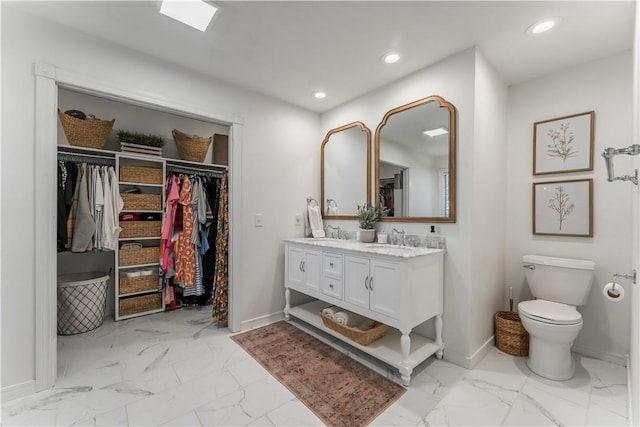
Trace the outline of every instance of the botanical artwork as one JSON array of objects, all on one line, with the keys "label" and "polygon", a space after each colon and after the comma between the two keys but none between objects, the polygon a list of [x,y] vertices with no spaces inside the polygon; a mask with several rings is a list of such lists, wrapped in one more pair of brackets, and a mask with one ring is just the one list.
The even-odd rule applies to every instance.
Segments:
[{"label": "botanical artwork", "polygon": [[593,234],[592,179],[580,179],[576,180],[533,183],[533,234],[542,235],[558,235],[591,237]]},{"label": "botanical artwork", "polygon": [[593,111],[534,123],[534,142],[533,165],[534,175],[571,172],[593,170],[593,137],[594,117],[595,113]]}]

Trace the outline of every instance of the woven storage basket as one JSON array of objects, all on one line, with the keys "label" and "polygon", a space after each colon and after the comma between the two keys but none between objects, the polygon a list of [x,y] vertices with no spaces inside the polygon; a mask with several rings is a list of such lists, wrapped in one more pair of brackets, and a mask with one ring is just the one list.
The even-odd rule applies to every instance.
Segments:
[{"label": "woven storage basket", "polygon": [[118,262],[119,266],[126,266],[148,264],[159,262],[159,247],[154,246],[152,247],[145,247],[138,249],[120,249],[118,252]]},{"label": "woven storage basket", "polygon": [[138,194],[122,193],[121,196],[124,202],[123,210],[151,210],[158,211],[162,210],[161,203],[161,195],[157,194]]},{"label": "woven storage basket", "polygon": [[496,332],[495,335],[496,347],[500,350],[508,354],[516,356],[527,356],[529,347],[529,336],[522,324],[518,313],[511,311],[499,311],[494,315]]},{"label": "woven storage basket", "polygon": [[390,327],[386,325],[375,321],[373,328],[365,331],[338,323],[328,316],[321,312],[322,319],[325,326],[331,329],[364,346],[366,346],[385,335]]},{"label": "woven storage basket", "polygon": [[120,173],[119,180],[123,182],[139,183],[144,184],[163,184],[163,172],[161,168],[144,167],[136,166],[132,166],[120,165]]},{"label": "woven storage basket", "polygon": [[103,149],[108,141],[108,137],[115,121],[115,118],[111,120],[88,120],[78,119],[62,112],[58,108],[58,115],[67,139],[72,146],[78,146],[88,148]]},{"label": "woven storage basket", "polygon": [[158,274],[152,274],[143,276],[131,277],[121,276],[119,280],[119,294],[121,295],[152,290],[156,290],[160,287]]},{"label": "woven storage basket", "polygon": [[161,233],[161,221],[120,221],[119,224],[122,229],[119,236],[121,238],[153,237],[158,237]]},{"label": "woven storage basket", "polygon": [[175,142],[177,146],[180,157],[183,160],[198,162],[204,162],[208,149],[213,137],[195,137],[187,135],[174,129],[172,133]]},{"label": "woven storage basket", "polygon": [[145,312],[160,309],[162,308],[162,293],[154,293],[152,294],[126,298],[120,298],[118,302],[119,306],[119,316],[125,316]]}]

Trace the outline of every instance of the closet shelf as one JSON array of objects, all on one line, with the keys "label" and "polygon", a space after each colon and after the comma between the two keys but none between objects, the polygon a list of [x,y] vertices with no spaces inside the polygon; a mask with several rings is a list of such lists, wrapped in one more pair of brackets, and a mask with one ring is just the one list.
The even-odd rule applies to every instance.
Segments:
[{"label": "closet shelf", "polygon": [[127,210],[122,210],[120,213],[163,213],[163,211],[161,210],[148,210],[134,209],[131,209]]},{"label": "closet shelf", "polygon": [[119,184],[122,185],[126,185],[142,187],[149,187],[164,188],[164,184],[148,184],[144,183],[130,182],[120,181]]},{"label": "closet shelf", "polygon": [[137,264],[121,266],[118,266],[119,269],[127,269],[136,268],[147,267],[158,266],[159,264],[159,262],[153,262],[155,263]]},{"label": "closet shelf", "polygon": [[164,308],[160,308],[148,311],[121,316],[118,317],[118,320],[124,320],[132,318],[139,317],[142,315],[146,315],[155,313],[164,312],[166,308],[162,307]]},{"label": "closet shelf", "polygon": [[161,239],[161,236],[154,236],[150,237],[132,237],[120,238],[117,240],[122,241],[130,241],[149,240],[157,240]]},{"label": "closet shelf", "polygon": [[118,294],[118,297],[128,297],[142,295],[156,293],[161,292],[161,289],[157,289],[140,291],[139,292],[135,292],[122,294]]}]

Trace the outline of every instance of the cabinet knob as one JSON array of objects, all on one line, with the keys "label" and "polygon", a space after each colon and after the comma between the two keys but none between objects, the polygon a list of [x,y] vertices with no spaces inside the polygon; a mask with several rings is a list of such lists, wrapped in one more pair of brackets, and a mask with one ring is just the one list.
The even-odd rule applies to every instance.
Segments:
[{"label": "cabinet knob", "polygon": [[369,279],[367,275],[364,280],[365,286],[366,289],[369,290],[368,283],[368,279]]},{"label": "cabinet knob", "polygon": [[369,290],[371,290],[372,292],[373,288],[373,277],[371,276],[369,280]]},{"label": "cabinet knob", "polygon": [[333,284],[329,284],[329,286],[332,290],[334,286]]},{"label": "cabinet knob", "polygon": [[329,264],[332,269],[334,267],[334,263],[332,262],[329,263]]}]

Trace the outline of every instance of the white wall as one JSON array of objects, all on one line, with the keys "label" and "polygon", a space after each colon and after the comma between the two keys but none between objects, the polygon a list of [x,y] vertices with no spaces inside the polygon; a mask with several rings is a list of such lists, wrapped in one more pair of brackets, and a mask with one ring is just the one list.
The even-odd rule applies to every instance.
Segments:
[{"label": "white wall", "polygon": [[[521,257],[526,254],[542,254],[560,257],[590,259],[596,263],[595,280],[587,304],[579,309],[583,316],[584,325],[573,349],[589,355],[621,362],[629,351],[629,298],[616,303],[605,300],[601,292],[603,284],[611,281],[613,272],[625,273],[631,270],[631,197],[635,187],[629,182],[607,183],[605,165],[600,153],[607,147],[626,147],[632,143],[632,57],[630,52],[625,52],[510,88],[508,116],[507,193],[507,231],[506,260],[507,286],[513,286],[516,302],[532,298],[524,282],[524,271],[521,265]],[[593,172],[549,175],[540,178],[532,176],[532,143],[534,122],[582,112],[595,110],[595,143]],[[532,182],[572,179],[580,177],[594,179],[594,237],[588,238],[532,235],[532,209],[531,192]],[[631,157],[618,155],[614,160],[616,175],[631,173]],[[622,280],[623,286],[630,292],[629,281]]]},{"label": "white wall", "polygon": [[476,351],[488,343],[493,345],[494,324],[492,318],[494,312],[508,308],[502,304],[504,284],[505,219],[507,212],[507,204],[505,198],[507,175],[505,166],[507,146],[506,139],[507,88],[490,65],[479,53],[476,57],[475,113],[475,131],[473,149],[473,170],[474,182],[472,195],[473,199],[472,228],[472,289],[471,318],[472,338],[470,351]]},{"label": "white wall", "polygon": [[[445,295],[444,324],[445,358],[464,366],[471,367],[478,361],[475,357],[480,344],[489,341],[493,332],[493,310],[496,304],[493,300],[501,291],[504,266],[503,247],[501,238],[486,248],[473,246],[475,227],[484,227],[492,239],[503,234],[504,191],[500,192],[499,187],[504,180],[503,155],[486,159],[487,153],[496,148],[504,149],[504,136],[501,129],[493,129],[492,125],[504,128],[504,117],[493,117],[504,113],[505,90],[476,49],[467,49],[416,73],[350,102],[322,115],[322,129],[328,130],[356,120],[362,121],[374,130],[388,110],[430,95],[440,95],[457,108],[457,221],[453,224],[437,224],[441,234],[446,237],[447,251],[445,258]],[[429,223],[383,223],[378,224],[378,229],[389,231],[394,227],[405,229],[408,234],[429,234]],[[488,192],[485,196],[494,202],[495,212],[490,210],[474,221],[476,209],[486,203],[482,195]],[[475,269],[472,259],[482,254],[481,264]],[[487,121],[487,125],[476,129],[477,117]],[[344,222],[341,226],[356,229],[357,224]],[[473,296],[479,296],[487,301],[478,305]],[[476,161],[490,162],[476,170]],[[480,74],[476,78],[476,67],[480,67]],[[476,102],[476,96],[485,97]]]},{"label": "white wall", "polygon": [[[238,114],[244,119],[241,182],[243,211],[232,219],[241,222],[241,253],[235,254],[241,261],[242,278],[235,283],[235,295],[242,305],[235,315],[244,322],[281,311],[284,304],[282,285],[284,276],[281,238],[302,235],[303,229],[295,224],[295,212],[302,212],[306,196],[319,190],[319,145],[324,133],[320,133],[318,115],[263,96],[191,73],[171,64],[160,62],[145,55],[106,43],[24,14],[0,3],[2,23],[2,169],[2,298],[2,388],[12,388],[34,380],[34,273],[34,249],[38,239],[34,234],[34,89],[33,62],[42,62],[122,88],[130,88],[158,99],[171,99],[182,105],[192,105],[195,110]],[[254,229],[254,213],[264,214],[264,227]]]}]

